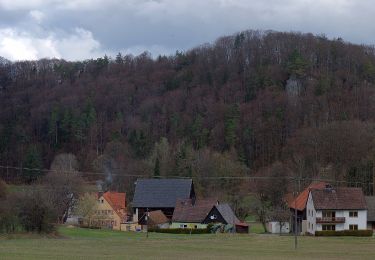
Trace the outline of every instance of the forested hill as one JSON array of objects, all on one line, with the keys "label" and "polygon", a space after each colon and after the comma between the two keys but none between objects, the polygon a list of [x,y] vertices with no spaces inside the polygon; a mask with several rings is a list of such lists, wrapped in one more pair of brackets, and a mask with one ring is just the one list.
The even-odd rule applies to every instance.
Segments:
[{"label": "forested hill", "polygon": [[[373,47],[350,44],[340,39],[330,40],[325,37],[308,34],[252,31],[246,31],[235,35],[220,38],[211,44],[205,44],[185,52],[178,52],[172,56],[161,56],[154,59],[147,52],[136,57],[119,55],[113,58],[106,57],[79,62],[70,62],[54,59],[14,62],[0,59],[0,165],[33,168],[48,168],[54,156],[60,153],[73,153],[78,157],[81,170],[129,175],[145,174],[201,177],[205,176],[259,174],[266,168],[275,168],[288,174],[297,174],[305,176],[333,176],[338,179],[366,182],[371,181],[371,170],[374,159],[375,79],[375,51]],[[21,172],[27,182],[43,172],[25,170]]]}]

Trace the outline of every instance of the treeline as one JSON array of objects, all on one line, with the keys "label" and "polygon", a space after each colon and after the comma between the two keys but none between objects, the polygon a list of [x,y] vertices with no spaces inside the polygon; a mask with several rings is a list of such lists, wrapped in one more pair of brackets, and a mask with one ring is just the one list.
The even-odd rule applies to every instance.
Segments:
[{"label": "treeline", "polygon": [[[12,63],[1,59],[0,74],[0,164],[32,169],[48,168],[55,155],[64,152],[74,153],[78,158],[80,171],[98,171],[107,173],[100,177],[121,191],[134,180],[124,177],[125,187],[112,180],[120,175],[158,175],[191,176],[201,180],[201,193],[210,193],[210,187],[234,187],[233,183],[228,184],[223,180],[216,184],[205,183],[202,177],[209,176],[259,175],[276,163],[282,163],[286,175],[297,175],[304,179],[324,177],[348,181],[349,185],[362,185],[370,195],[374,159],[375,77],[375,53],[373,47],[350,44],[340,39],[329,40],[325,37],[309,34],[254,31],[246,31],[170,56],[159,56],[153,60],[148,52],[137,56],[117,54],[113,59],[109,57],[77,62],[58,60],[21,61]],[[41,171],[22,170],[23,181],[31,183],[39,176],[45,174]]]}]

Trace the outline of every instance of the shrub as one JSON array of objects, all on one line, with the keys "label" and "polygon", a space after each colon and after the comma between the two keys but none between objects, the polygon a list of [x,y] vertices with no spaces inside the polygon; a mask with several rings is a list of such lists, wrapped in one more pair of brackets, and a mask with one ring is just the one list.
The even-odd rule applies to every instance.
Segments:
[{"label": "shrub", "polygon": [[1,179],[0,180],[0,199],[2,199],[6,197],[7,193],[7,186],[5,182]]},{"label": "shrub", "polygon": [[203,229],[192,229],[174,228],[166,229],[168,228],[161,229],[163,228],[149,228],[149,232],[167,233],[174,234],[205,234],[210,233],[208,229],[207,228]]},{"label": "shrub", "polygon": [[56,215],[52,205],[50,204],[46,194],[43,190],[36,189],[23,192],[15,192],[7,196],[7,198],[0,203],[0,233],[12,233],[22,231],[44,233],[50,233],[55,231],[54,224],[56,219]]},{"label": "shrub", "polygon": [[35,191],[19,193],[16,199],[16,205],[18,218],[20,223],[25,231],[30,232],[46,233],[50,233],[54,231],[54,223],[56,219],[56,215],[52,205],[48,201],[43,191],[39,190],[35,190]]},{"label": "shrub", "polygon": [[361,237],[368,236],[372,236],[373,234],[373,230],[347,230],[339,231],[328,230],[324,231],[317,231],[315,232],[315,236],[363,236]]}]

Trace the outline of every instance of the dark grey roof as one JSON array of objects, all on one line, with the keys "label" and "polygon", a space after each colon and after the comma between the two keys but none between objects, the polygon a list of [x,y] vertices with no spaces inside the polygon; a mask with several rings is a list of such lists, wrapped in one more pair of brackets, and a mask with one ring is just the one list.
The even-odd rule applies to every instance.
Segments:
[{"label": "dark grey roof", "polygon": [[217,210],[218,210],[226,222],[229,224],[239,223],[240,222],[238,218],[237,218],[235,214],[229,205],[230,204],[224,203],[226,204],[222,204],[216,205]]},{"label": "dark grey roof", "polygon": [[375,222],[375,196],[366,196],[365,198],[367,206],[368,211],[367,212],[367,221]]},{"label": "dark grey roof", "polygon": [[192,193],[193,187],[192,179],[138,179],[136,183],[135,191],[133,200],[132,207],[139,208],[174,208],[176,204],[177,199],[189,199]]}]

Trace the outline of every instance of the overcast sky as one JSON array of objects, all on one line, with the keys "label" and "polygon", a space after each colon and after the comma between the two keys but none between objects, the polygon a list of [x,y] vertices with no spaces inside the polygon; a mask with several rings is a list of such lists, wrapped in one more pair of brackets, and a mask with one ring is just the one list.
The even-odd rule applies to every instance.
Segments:
[{"label": "overcast sky", "polygon": [[229,35],[247,29],[311,32],[315,34],[325,34],[329,37],[341,37],[345,40],[357,43],[375,44],[375,1],[369,0],[0,0],[0,55],[10,60],[33,59],[52,57],[74,60],[93,58],[106,54],[112,56],[119,52],[136,55],[146,50],[150,51],[154,56],[161,54],[171,54],[179,50],[185,50],[201,44],[214,41],[218,36]]}]

